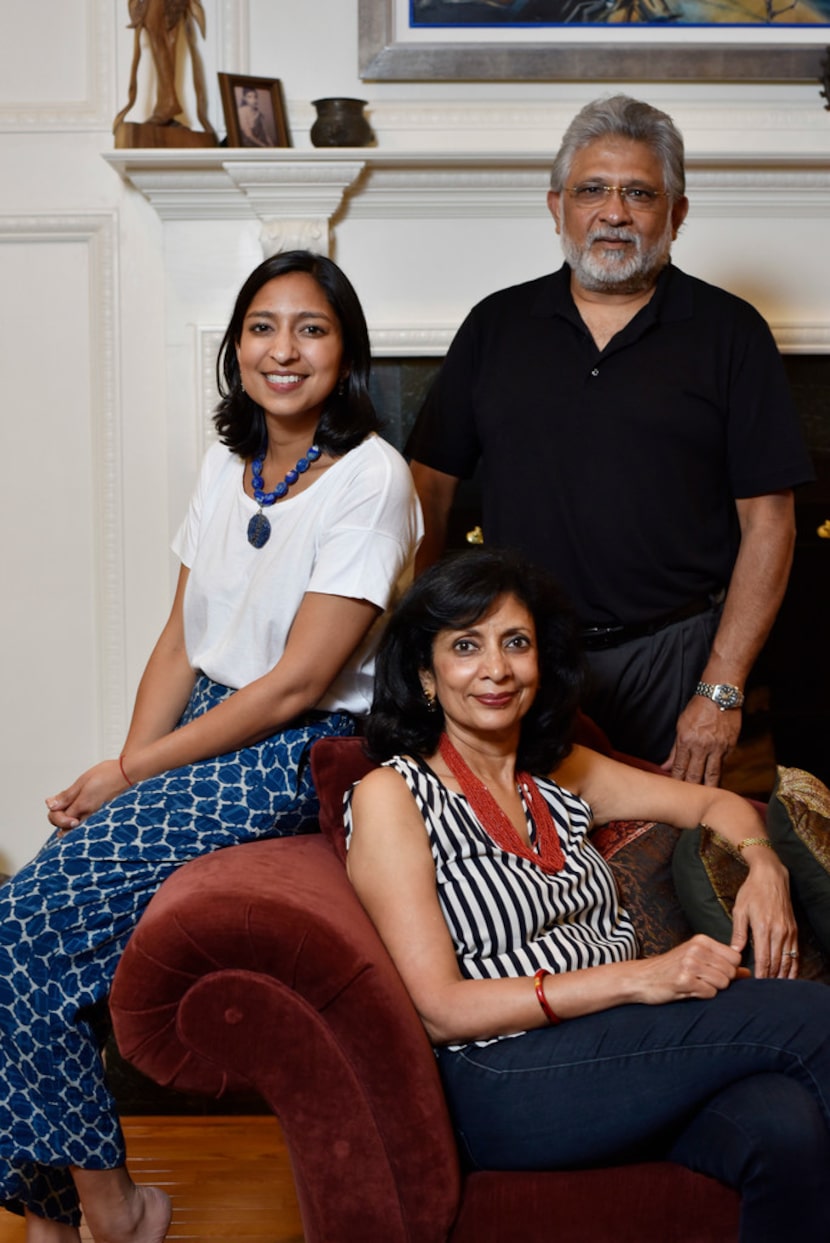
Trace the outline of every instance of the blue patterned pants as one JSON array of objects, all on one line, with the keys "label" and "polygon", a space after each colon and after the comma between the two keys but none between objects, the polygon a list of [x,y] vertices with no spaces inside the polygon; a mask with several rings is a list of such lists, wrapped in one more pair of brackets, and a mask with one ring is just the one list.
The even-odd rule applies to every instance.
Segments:
[{"label": "blue patterned pants", "polygon": [[[243,750],[170,771],[134,785],[64,836],[53,835],[33,860],[0,889],[0,1203],[19,1213],[25,1205],[41,1217],[77,1226],[81,1215],[69,1168],[110,1169],[123,1164],[126,1154],[114,1102],[105,1083],[98,1042],[83,1011],[106,997],[123,950],[145,907],[164,880],[188,859],[256,839],[315,831],[318,806],[308,766],[309,747],[320,736],[353,734],[354,724],[348,713],[318,714],[307,724],[287,729]],[[180,724],[186,724],[234,692],[200,676]]]}]

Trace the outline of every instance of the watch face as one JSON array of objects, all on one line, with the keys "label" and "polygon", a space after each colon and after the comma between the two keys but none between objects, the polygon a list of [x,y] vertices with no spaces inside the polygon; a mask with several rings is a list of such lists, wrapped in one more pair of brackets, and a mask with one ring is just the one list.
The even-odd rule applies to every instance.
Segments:
[{"label": "watch face", "polygon": [[743,697],[740,691],[735,687],[725,684],[718,684],[714,689],[713,698],[715,703],[722,708],[733,708],[739,706],[743,701]]}]

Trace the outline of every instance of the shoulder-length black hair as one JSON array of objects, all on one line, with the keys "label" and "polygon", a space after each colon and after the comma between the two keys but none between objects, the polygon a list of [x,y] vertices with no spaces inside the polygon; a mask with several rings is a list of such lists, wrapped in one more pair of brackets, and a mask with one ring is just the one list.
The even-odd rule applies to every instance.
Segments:
[{"label": "shoulder-length black hair", "polygon": [[502,550],[474,549],[450,556],[429,568],[413,584],[389,620],[378,648],[373,706],[366,727],[367,751],[378,762],[400,753],[428,756],[436,752],[443,727],[443,712],[427,704],[419,676],[420,670],[431,670],[434,638],[441,631],[467,628],[485,616],[501,596],[512,595],[530,611],[536,629],[539,663],[539,688],[533,704],[522,723],[517,760],[519,768],[540,774],[549,773],[568,752],[583,679],[583,661],[576,620],[558,584],[545,572],[515,554]]},{"label": "shoulder-length black hair", "polygon": [[266,428],[263,410],[243,390],[236,350],[241,337],[245,315],[255,296],[264,285],[277,277],[295,272],[307,273],[317,282],[338,320],[343,340],[343,364],[349,371],[341,386],[332,392],[319,422],[315,439],[321,449],[335,456],[342,456],[379,427],[379,420],[368,392],[371,358],[368,331],[362,308],[353,286],[338,266],[325,256],[304,250],[281,252],[267,259],[252,272],[241,288],[217,357],[217,383],[221,399],[213,419],[220,441],[242,457],[252,458],[265,447]]}]

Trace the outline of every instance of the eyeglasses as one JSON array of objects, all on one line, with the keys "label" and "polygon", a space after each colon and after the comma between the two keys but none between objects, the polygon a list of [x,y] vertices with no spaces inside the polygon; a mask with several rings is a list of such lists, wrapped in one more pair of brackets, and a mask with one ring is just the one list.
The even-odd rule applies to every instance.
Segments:
[{"label": "eyeglasses", "polygon": [[607,202],[613,193],[618,193],[624,205],[632,210],[647,212],[656,210],[661,198],[668,197],[667,192],[643,186],[615,186],[590,183],[587,183],[565,188],[578,207],[583,208],[598,207]]}]

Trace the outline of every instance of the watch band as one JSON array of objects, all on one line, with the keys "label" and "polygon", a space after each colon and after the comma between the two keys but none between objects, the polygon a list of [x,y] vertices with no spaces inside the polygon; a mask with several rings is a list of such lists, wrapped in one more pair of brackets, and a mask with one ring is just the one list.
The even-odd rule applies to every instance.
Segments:
[{"label": "watch band", "polygon": [[722,711],[726,711],[741,708],[744,702],[744,694],[739,688],[731,684],[723,683],[714,684],[700,681],[695,690],[695,694],[710,699]]}]

